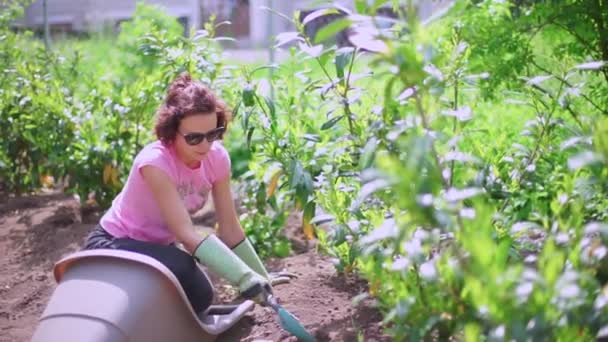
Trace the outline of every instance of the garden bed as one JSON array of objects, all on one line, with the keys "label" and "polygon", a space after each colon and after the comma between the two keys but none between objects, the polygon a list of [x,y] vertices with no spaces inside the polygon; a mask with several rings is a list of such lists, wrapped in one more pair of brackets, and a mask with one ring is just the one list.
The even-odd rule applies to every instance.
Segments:
[{"label": "garden bed", "polygon": [[[53,264],[63,256],[79,249],[88,232],[99,220],[99,212],[83,213],[78,203],[70,196],[58,193],[48,193],[29,196],[11,198],[0,204],[0,250],[6,251],[0,263],[0,342],[28,341],[34,332],[37,322],[55,286],[52,271]],[[299,275],[290,285],[278,285],[274,290],[284,306],[298,317],[319,341],[354,341],[359,334],[367,341],[385,341],[389,339],[381,333],[381,315],[366,303],[356,306],[352,306],[352,298],[365,290],[365,284],[360,281],[343,277],[336,274],[333,264],[326,258],[309,249],[283,259],[269,260],[269,268],[273,270],[285,269]],[[267,308],[257,307],[237,325],[220,337],[220,341],[290,341],[289,335],[281,330],[272,311]],[[217,279],[214,283],[221,301],[228,302],[234,299],[232,289]],[[298,239],[296,220],[290,220],[288,227],[292,239]],[[300,246],[306,245],[301,241],[293,241]]]}]

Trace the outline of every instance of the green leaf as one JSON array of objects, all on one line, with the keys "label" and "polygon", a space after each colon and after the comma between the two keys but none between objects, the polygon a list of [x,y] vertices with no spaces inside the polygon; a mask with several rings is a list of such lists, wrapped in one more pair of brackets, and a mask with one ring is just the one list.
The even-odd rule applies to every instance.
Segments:
[{"label": "green leaf", "polygon": [[345,18],[340,19],[336,20],[325,26],[320,29],[317,33],[314,38],[314,44],[318,44],[326,40],[331,37],[334,37],[336,34],[349,27],[353,24],[352,20]]},{"label": "green leaf", "polygon": [[266,187],[265,183],[261,182],[256,193],[256,209],[257,209],[259,213],[263,214],[265,212],[266,202]]},{"label": "green leaf", "polygon": [[299,43],[299,46],[301,50],[310,56],[310,57],[315,58],[319,57],[322,53],[323,49],[323,46],[319,44],[319,45],[310,46],[304,43]]},{"label": "green leaf", "polygon": [[323,16],[331,14],[340,14],[340,13],[337,9],[333,8],[323,8],[325,9],[320,9],[312,12],[305,17],[302,22],[302,25],[306,25],[312,21]]},{"label": "green leaf", "polygon": [[269,64],[271,65],[264,65],[254,68],[250,73],[250,75],[252,75],[256,73],[258,71],[266,69],[277,69],[279,68],[278,65],[274,64]]},{"label": "green leaf", "polygon": [[367,1],[365,0],[355,0],[355,8],[356,12],[362,14],[366,13],[367,5]]},{"label": "green leaf", "polygon": [[295,40],[302,41],[304,41],[302,37],[301,38],[298,32],[282,32],[277,35],[275,39],[276,39],[277,43],[276,42],[275,47],[279,47],[288,43]]},{"label": "green leaf", "polygon": [[251,107],[255,105],[255,90],[253,85],[249,83],[248,83],[243,87],[242,94],[242,103],[247,107]]},{"label": "green leaf", "polygon": [[470,323],[466,324],[464,329],[465,341],[468,342],[475,342],[479,341],[479,337],[481,334],[481,330],[480,326],[474,323]]},{"label": "green leaf", "polygon": [[361,155],[360,160],[360,164],[359,164],[361,171],[370,167],[374,159],[375,152],[377,148],[378,144],[378,140],[375,138],[371,138],[367,143]]},{"label": "green leaf", "polygon": [[241,118],[241,124],[244,131],[247,131],[249,127],[249,119],[251,115],[252,111],[253,110],[243,110],[243,112]]},{"label": "green leaf", "polygon": [[323,51],[319,57],[318,61],[321,67],[325,67],[325,66],[331,57],[332,56],[332,52],[334,49],[333,47]]},{"label": "green leaf", "polygon": [[345,49],[341,49],[336,52],[335,64],[336,68],[336,73],[337,77],[342,78],[344,77],[344,72],[345,68],[349,63],[351,59],[353,51],[352,47]]},{"label": "green leaf", "polygon": [[303,134],[302,137],[305,140],[313,142],[320,142],[321,140],[320,136],[316,134],[310,134],[306,133],[308,134]]},{"label": "green leaf", "polygon": [[288,173],[290,176],[290,187],[296,192],[296,197],[302,205],[305,205],[308,201],[309,196],[313,193],[313,183],[312,178],[309,172],[305,170],[302,164],[299,160],[292,160],[290,164],[289,163]]},{"label": "green leaf", "polygon": [[314,217],[316,204],[315,203],[314,201],[310,201],[304,206],[303,218],[305,222],[311,222],[312,218]]},{"label": "green leaf", "polygon": [[289,256],[291,250],[291,246],[289,241],[284,240],[280,240],[278,243],[274,244],[273,249],[273,254],[281,258]]},{"label": "green leaf", "polygon": [[495,259],[495,265],[500,268],[498,269],[500,270],[504,270],[507,264],[511,247],[511,243],[510,238],[508,239],[503,240],[505,241],[501,241],[496,252]]},{"label": "green leaf", "polygon": [[276,129],[277,118],[276,117],[276,109],[274,101],[269,97],[264,95],[264,99],[266,104],[268,108],[271,121],[271,127],[274,132]]},{"label": "green leaf", "polygon": [[544,265],[543,274],[546,281],[549,287],[553,287],[555,283],[565,264],[564,255],[559,251],[557,249],[553,241],[552,240],[546,244],[542,254],[545,259],[546,264]]},{"label": "green leaf", "polygon": [[290,164],[289,165],[289,171],[288,176],[289,174],[290,179],[289,183],[291,188],[295,188],[297,185],[302,173],[302,167],[301,163],[297,160],[291,160]]},{"label": "green leaf", "polygon": [[255,127],[251,127],[248,132],[247,135],[247,144],[248,148],[251,148],[251,141],[252,137]]},{"label": "green leaf", "polygon": [[341,115],[331,119],[326,122],[321,126],[321,130],[326,130],[331,128],[335,125],[347,115]]},{"label": "green leaf", "polygon": [[305,203],[310,195],[312,195],[313,191],[313,183],[312,178],[310,174],[307,170],[304,170],[302,177],[301,184],[303,190],[303,194],[302,202]]},{"label": "green leaf", "polygon": [[605,66],[608,62],[604,61],[592,61],[594,62],[589,62],[577,65],[573,68],[583,70],[596,70],[600,69]]}]

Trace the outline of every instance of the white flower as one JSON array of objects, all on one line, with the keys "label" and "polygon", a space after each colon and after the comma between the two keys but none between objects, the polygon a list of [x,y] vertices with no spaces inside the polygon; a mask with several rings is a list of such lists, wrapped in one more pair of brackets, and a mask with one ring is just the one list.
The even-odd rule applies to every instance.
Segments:
[{"label": "white flower", "polygon": [[530,255],[528,255],[524,260],[524,262],[529,263],[533,263],[537,261],[537,256],[536,256],[532,254]]},{"label": "white flower", "polygon": [[419,228],[414,232],[413,237],[418,240],[422,241],[426,240],[429,236],[429,233],[425,230],[421,228]]},{"label": "white flower", "polygon": [[404,242],[404,248],[408,255],[412,257],[416,257],[423,254],[423,251],[421,241],[418,239],[412,239],[412,240]]},{"label": "white flower", "polygon": [[405,270],[409,267],[411,263],[410,260],[404,257],[401,257],[399,258],[393,262],[392,269],[394,271],[401,271]]},{"label": "white flower", "polygon": [[598,259],[599,260],[605,257],[608,251],[606,247],[605,246],[601,246],[596,248],[595,248],[592,253],[594,257]]},{"label": "white flower", "polygon": [[596,310],[600,310],[604,308],[608,303],[608,297],[601,293],[596,299],[594,303],[594,307]]},{"label": "white flower", "polygon": [[432,194],[424,194],[418,196],[417,201],[420,205],[427,207],[431,205],[433,201],[433,197]]},{"label": "white flower", "polygon": [[558,234],[557,235],[555,238],[556,243],[559,244],[566,244],[569,240],[570,239],[568,234],[563,232],[562,232]]},{"label": "white flower", "polygon": [[431,260],[421,264],[420,269],[420,276],[424,279],[430,281],[431,281],[437,278],[437,271],[433,260]]},{"label": "white flower", "polygon": [[491,338],[498,339],[503,339],[505,335],[505,329],[504,325],[501,325],[493,330],[490,335]]},{"label": "white flower", "polygon": [[578,285],[576,284],[569,284],[565,286],[560,290],[560,297],[564,298],[565,299],[572,299],[577,297],[580,295],[581,291]]},{"label": "white flower", "polygon": [[475,209],[471,208],[462,208],[459,213],[462,218],[473,219],[475,218],[476,214]]},{"label": "white flower", "polygon": [[533,283],[529,282],[525,282],[527,283],[520,284],[516,289],[516,295],[522,299],[525,299],[532,293],[533,289]]}]

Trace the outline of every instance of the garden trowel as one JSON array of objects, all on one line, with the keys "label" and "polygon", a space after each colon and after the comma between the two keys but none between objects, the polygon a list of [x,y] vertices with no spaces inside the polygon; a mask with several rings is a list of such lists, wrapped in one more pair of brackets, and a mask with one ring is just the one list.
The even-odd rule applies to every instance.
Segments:
[{"label": "garden trowel", "polygon": [[279,305],[277,301],[272,294],[269,293],[266,298],[266,304],[270,306],[278,314],[280,323],[283,329],[290,333],[294,336],[298,338],[299,341],[304,342],[314,342],[313,336],[309,333],[306,330],[297,318],[289,312],[286,309]]},{"label": "garden trowel", "polygon": [[264,302],[261,304],[270,306],[278,315],[280,324],[282,328],[296,337],[302,342],[314,342],[313,336],[309,333],[306,330],[298,319],[279,304],[273,294],[271,289],[264,289],[259,283],[243,293],[242,296],[250,299],[261,294],[262,293]]}]

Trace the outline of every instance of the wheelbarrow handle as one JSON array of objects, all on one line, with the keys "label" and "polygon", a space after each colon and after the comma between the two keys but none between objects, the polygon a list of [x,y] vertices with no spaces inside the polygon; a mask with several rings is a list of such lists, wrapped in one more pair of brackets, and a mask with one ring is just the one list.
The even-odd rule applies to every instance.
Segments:
[{"label": "wheelbarrow handle", "polygon": [[235,305],[230,305],[226,304],[228,305],[213,305],[208,308],[206,314],[209,315],[226,315],[231,313],[239,307],[239,305],[233,304]]}]

